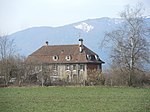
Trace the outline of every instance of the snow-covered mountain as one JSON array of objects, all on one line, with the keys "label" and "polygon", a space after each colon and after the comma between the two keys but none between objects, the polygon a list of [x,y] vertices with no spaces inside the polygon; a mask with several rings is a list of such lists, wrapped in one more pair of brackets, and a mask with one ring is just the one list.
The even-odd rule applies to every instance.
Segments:
[{"label": "snow-covered mountain", "polygon": [[[108,52],[105,50],[101,50],[101,48],[99,47],[102,40],[103,40],[105,32],[108,32],[118,27],[122,24],[123,21],[121,19],[115,18],[111,18],[103,17],[105,18],[90,19],[67,25],[58,27],[35,27],[23,30],[9,35],[10,38],[14,39],[17,46],[21,54],[27,56],[40,47],[44,45],[46,41],[49,41],[50,46],[51,45],[74,44],[78,44],[78,40],[79,38],[83,38],[84,42],[85,45],[100,55],[100,58],[106,62],[109,62]],[[150,18],[146,18],[146,20],[145,20],[148,26],[150,27]]]},{"label": "snow-covered mountain", "polygon": [[82,30],[88,33],[90,31],[94,28],[93,26],[88,24],[84,22],[79,23],[81,24],[75,25],[73,26],[76,28]]}]

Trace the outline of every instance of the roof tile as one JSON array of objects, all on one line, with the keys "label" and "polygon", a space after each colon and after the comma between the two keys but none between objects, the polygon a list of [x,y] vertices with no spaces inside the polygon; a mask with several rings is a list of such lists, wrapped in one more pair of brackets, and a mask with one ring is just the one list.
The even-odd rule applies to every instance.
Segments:
[{"label": "roof tile", "polygon": [[[104,62],[99,59],[100,60],[92,60],[92,61],[88,59],[87,60],[87,55],[95,55],[93,56],[98,55],[85,46],[83,46],[83,50],[81,54],[79,51],[79,45],[58,45],[50,46],[46,45],[48,46],[43,46],[34,52],[30,55],[29,55],[27,59],[28,61],[33,60],[37,60],[42,63],[102,63]],[[57,61],[53,60],[53,56],[57,56],[56,55],[58,56],[58,60]],[[71,57],[70,61],[66,60],[66,56],[67,56],[70,55]]]}]

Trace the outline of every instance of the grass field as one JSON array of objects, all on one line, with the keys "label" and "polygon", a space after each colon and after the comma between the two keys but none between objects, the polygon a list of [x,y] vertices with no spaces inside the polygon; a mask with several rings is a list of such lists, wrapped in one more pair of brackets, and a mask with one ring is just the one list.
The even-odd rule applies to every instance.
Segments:
[{"label": "grass field", "polygon": [[0,112],[150,112],[150,89],[134,88],[122,88],[100,87],[42,87],[31,87],[21,88],[17,87],[19,88],[0,88]]}]

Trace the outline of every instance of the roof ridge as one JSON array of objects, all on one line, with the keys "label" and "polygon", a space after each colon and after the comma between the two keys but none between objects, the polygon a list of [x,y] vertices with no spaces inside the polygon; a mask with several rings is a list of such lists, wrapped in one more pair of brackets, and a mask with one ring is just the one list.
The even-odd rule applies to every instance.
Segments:
[{"label": "roof ridge", "polygon": [[[59,46],[78,46],[78,44],[65,44],[67,45],[63,44],[65,45],[50,45],[49,44],[48,47]],[[42,45],[44,46],[43,47],[47,46],[47,45]]]}]

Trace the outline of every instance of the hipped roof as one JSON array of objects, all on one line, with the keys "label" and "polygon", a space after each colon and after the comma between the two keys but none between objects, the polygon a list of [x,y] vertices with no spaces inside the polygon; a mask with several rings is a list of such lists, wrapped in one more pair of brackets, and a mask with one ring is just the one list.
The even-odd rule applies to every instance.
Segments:
[{"label": "hipped roof", "polygon": [[[105,63],[99,59],[100,60],[91,60],[87,59],[87,55],[95,55],[93,56],[97,55],[98,56],[97,54],[85,46],[83,44],[83,50],[81,53],[79,50],[79,45],[57,45],[49,46],[51,45],[47,45],[43,46],[34,52],[30,55],[28,56],[27,61],[35,60],[42,63],[61,63],[59,64],[64,63],[98,63],[96,64],[101,63]],[[70,56],[71,57],[70,61],[66,60],[66,56]],[[54,56],[58,56],[58,60],[57,61],[53,59]]]}]

